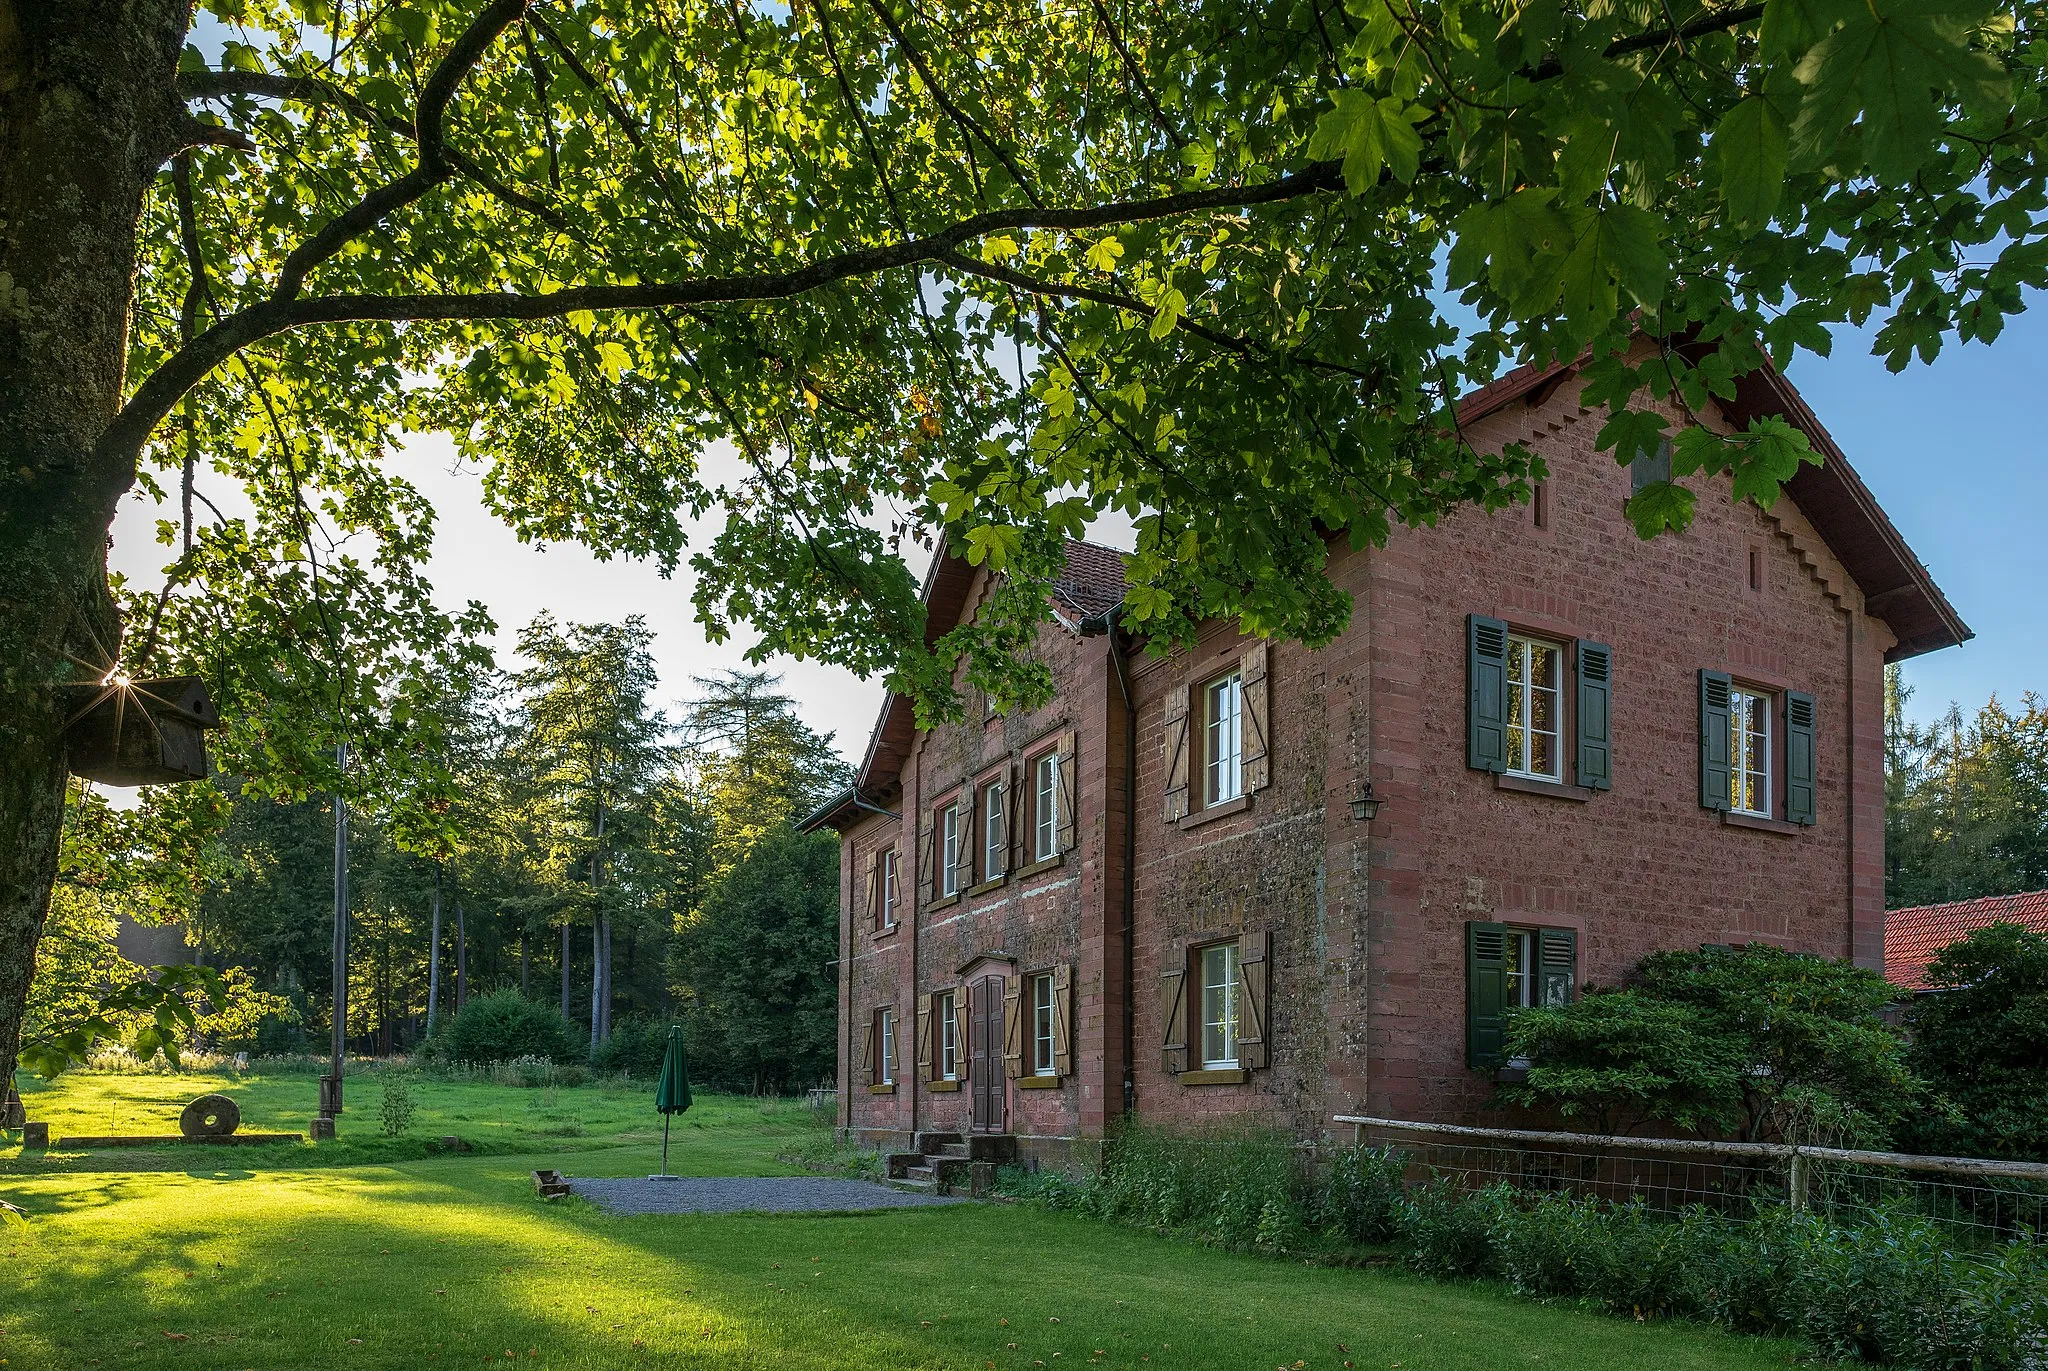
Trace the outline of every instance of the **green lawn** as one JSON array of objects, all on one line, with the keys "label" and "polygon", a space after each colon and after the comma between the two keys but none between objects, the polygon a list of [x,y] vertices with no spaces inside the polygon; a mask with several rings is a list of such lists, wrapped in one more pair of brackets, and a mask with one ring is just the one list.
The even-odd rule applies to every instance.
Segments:
[{"label": "green lawn", "polygon": [[[527,1171],[562,1160],[573,1174],[641,1174],[653,1167],[654,1147],[617,1141],[619,1129],[648,1134],[637,1096],[566,1088],[543,1110],[523,1090],[431,1086],[432,1116],[521,1134],[532,1111],[614,1121],[602,1151],[432,1157],[385,1164],[310,1167],[196,1149],[40,1162],[0,1147],[0,1194],[29,1211],[28,1222],[0,1225],[0,1365],[11,1371],[76,1371],[80,1368],[401,1368],[513,1361],[547,1367],[1002,1368],[1402,1368],[1406,1371],[1495,1371],[1499,1368],[1764,1368],[1784,1365],[1793,1346],[1680,1325],[1646,1326],[1517,1301],[1494,1289],[1433,1284],[1394,1271],[1332,1269],[1233,1255],[1024,1206],[977,1205],[850,1216],[610,1217],[575,1199],[545,1205],[532,1196]],[[775,1154],[805,1139],[804,1111],[715,1098],[688,1116],[675,1153],[679,1169],[705,1174],[778,1173]],[[164,1109],[198,1091],[191,1078],[74,1077],[31,1105],[37,1117],[87,1117],[116,1099]],[[234,1092],[251,1106],[306,1085],[243,1082]],[[373,1108],[343,1125],[373,1128]]]}]

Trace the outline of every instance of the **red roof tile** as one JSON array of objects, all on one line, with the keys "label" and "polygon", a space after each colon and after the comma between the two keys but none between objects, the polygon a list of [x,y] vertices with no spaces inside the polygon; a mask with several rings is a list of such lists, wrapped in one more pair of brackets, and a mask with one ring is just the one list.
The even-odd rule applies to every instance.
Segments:
[{"label": "red roof tile", "polygon": [[1890,982],[1907,990],[1926,990],[1926,967],[1943,949],[1975,930],[2001,922],[2016,923],[2037,931],[2048,932],[2048,890],[1892,910],[1887,913],[1885,928],[1885,975]]},{"label": "red roof tile", "polygon": [[1115,549],[1077,540],[1067,540],[1065,547],[1065,567],[1054,583],[1054,592],[1068,605],[1085,618],[1099,615],[1121,603],[1126,590],[1125,554]]}]

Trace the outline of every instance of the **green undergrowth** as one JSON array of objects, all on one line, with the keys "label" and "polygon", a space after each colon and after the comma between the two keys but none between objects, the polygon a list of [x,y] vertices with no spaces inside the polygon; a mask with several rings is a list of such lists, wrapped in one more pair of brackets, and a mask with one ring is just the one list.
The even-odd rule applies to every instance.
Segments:
[{"label": "green undergrowth", "polygon": [[1499,1282],[1519,1296],[1628,1318],[1716,1323],[1738,1333],[1798,1336],[1812,1355],[1942,1371],[2030,1371],[2048,1364],[2048,1247],[2023,1237],[2001,1244],[1967,1242],[1925,1215],[1882,1209],[1850,1223],[1765,1205],[1739,1217],[1697,1208],[1675,1215],[1653,1213],[1642,1205],[1494,1187],[1471,1192],[1441,1178],[1421,1180],[1400,1151],[1354,1146],[1316,1164],[1282,1135],[1243,1128],[1190,1135],[1140,1125],[1114,1140],[1101,1169],[1076,1177],[1006,1168],[1000,1187],[1013,1197],[1210,1246],[1327,1266],[1398,1261],[1420,1275],[1446,1280]]}]

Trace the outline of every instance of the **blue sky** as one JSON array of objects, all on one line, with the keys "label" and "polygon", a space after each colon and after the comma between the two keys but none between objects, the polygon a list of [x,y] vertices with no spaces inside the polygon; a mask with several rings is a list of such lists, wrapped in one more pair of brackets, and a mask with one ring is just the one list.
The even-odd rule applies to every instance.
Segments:
[{"label": "blue sky", "polygon": [[1993,346],[1949,344],[1931,366],[1915,363],[1896,376],[1868,353],[1869,335],[1841,336],[1831,358],[1800,357],[1787,372],[1977,637],[1961,646],[1914,658],[1903,670],[1915,693],[1908,712],[1923,721],[1939,715],[1953,699],[1970,711],[1995,693],[2011,704],[2029,689],[2048,694],[2048,641],[2044,641],[2041,595],[2048,581],[2048,330],[2048,311],[2038,307],[2013,319]]}]

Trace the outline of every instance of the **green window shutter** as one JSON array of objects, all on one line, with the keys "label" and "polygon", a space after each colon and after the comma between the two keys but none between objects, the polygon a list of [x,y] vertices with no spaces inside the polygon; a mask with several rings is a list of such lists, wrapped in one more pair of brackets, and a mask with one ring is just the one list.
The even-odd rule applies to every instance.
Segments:
[{"label": "green window shutter", "polygon": [[1703,808],[1725,811],[1730,807],[1730,775],[1731,771],[1730,730],[1731,678],[1725,673],[1702,669],[1699,673],[1700,726],[1700,802]]},{"label": "green window shutter", "polygon": [[1506,771],[1506,730],[1507,722],[1506,675],[1507,625],[1501,620],[1470,614],[1467,623],[1468,653],[1468,767],[1496,773]]},{"label": "green window shutter", "polygon": [[1469,1066],[1482,1070],[1498,1066],[1504,1058],[1504,1037],[1507,991],[1507,928],[1503,924],[1468,920],[1466,927],[1468,1006],[1467,1058]]},{"label": "green window shutter", "polygon": [[1576,644],[1577,691],[1576,695],[1577,735],[1575,778],[1580,786],[1598,790],[1612,789],[1611,741],[1612,648],[1605,644],[1581,641]]},{"label": "green window shutter", "polygon": [[1793,823],[1809,825],[1816,823],[1815,701],[1811,695],[1799,692],[1787,692],[1785,696],[1785,728],[1786,818]]},{"label": "green window shutter", "polygon": [[1575,930],[1559,928],[1545,928],[1538,931],[1536,955],[1541,993],[1538,1003],[1546,1007],[1562,1005],[1570,1002],[1575,996],[1578,980],[1577,955],[1577,934]]}]

